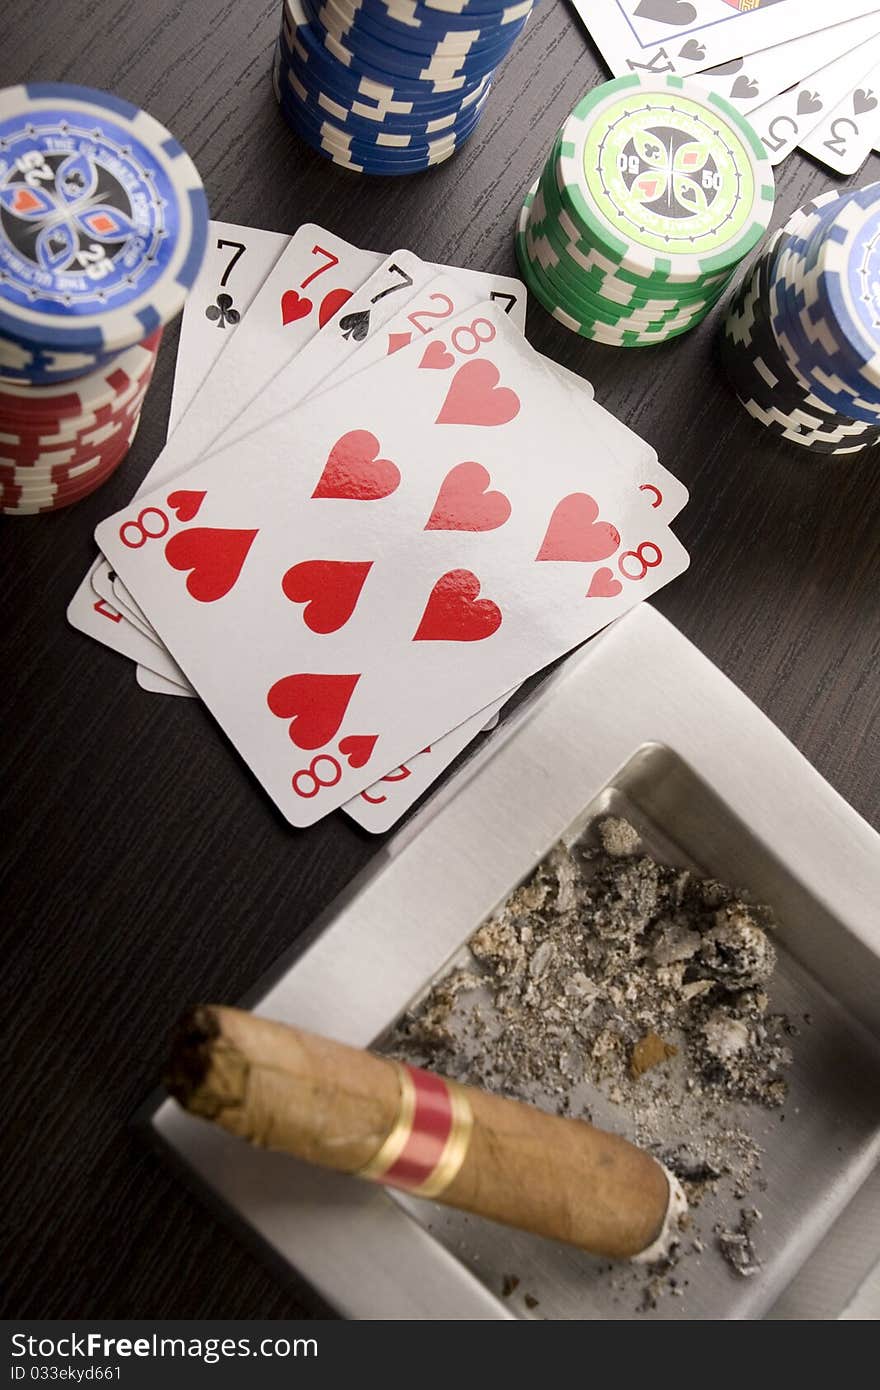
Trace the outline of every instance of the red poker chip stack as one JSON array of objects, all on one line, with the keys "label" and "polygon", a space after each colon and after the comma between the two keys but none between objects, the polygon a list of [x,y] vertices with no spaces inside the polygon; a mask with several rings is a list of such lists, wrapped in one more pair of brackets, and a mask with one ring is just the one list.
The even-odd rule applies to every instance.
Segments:
[{"label": "red poker chip stack", "polygon": [[161,337],[161,328],[140,344],[121,352],[111,363],[83,377],[50,386],[29,386],[0,380],[0,513],[18,515],[58,510],[89,495],[114,472],[128,452],[138,426],[141,407],[152,377]]}]

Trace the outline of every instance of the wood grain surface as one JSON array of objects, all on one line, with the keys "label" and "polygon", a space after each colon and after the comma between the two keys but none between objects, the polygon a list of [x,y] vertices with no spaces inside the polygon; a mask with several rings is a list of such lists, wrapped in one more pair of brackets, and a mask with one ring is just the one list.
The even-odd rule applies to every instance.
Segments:
[{"label": "wood grain surface", "polygon": [[[160,1075],[169,1029],[196,1000],[236,1001],[380,846],[340,814],[297,834],[281,820],[199,703],[151,696],[139,689],[127,662],[67,627],[64,609],[93,554],[92,528],[126,502],[163,443],[177,331],[168,330],[136,446],[117,477],[69,512],[2,521],[2,834],[5,1044],[3,1297],[6,1317],[329,1317],[309,1291],[281,1282],[246,1251],[147,1147],[131,1120]],[[534,306],[527,331],[536,347],[593,380],[598,399],[649,440],[692,492],[676,528],[692,557],[690,572],[659,596],[658,607],[771,717],[843,796],[876,825],[880,815],[880,623],[880,462],[875,451],[848,461],[822,460],[768,437],[739,409],[718,370],[712,344],[720,312],[689,335],[657,348],[630,352],[592,345],[566,332]],[[151,110],[183,142],[198,164],[216,217],[289,232],[308,219],[379,252],[405,246],[434,261],[515,273],[512,233],[516,213],[563,117],[604,69],[572,11],[560,0],[543,0],[495,85],[478,131],[454,160],[422,176],[369,180],[335,168],[297,142],[278,113],[267,74],[279,19],[277,1],[57,0],[49,10],[29,0],[6,0],[0,15],[0,86],[37,78],[105,87]],[[775,226],[806,197],[831,185],[832,176],[796,153],[782,168]],[[873,155],[857,182],[880,178],[880,161]]]}]

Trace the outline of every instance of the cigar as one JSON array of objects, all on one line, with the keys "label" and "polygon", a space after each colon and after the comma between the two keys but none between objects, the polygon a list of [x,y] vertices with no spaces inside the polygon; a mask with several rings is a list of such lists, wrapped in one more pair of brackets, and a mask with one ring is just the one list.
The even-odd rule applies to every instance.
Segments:
[{"label": "cigar", "polygon": [[610,1258],[655,1262],[669,1253],[687,1204],[678,1181],[656,1159],[622,1138],[579,1120],[552,1116],[532,1106],[450,1081],[439,1075],[238,1010],[220,1006],[199,1006],[182,1020],[173,1046],[165,1084],[186,1111],[216,1123],[233,1135],[318,1165],[391,1186]]}]

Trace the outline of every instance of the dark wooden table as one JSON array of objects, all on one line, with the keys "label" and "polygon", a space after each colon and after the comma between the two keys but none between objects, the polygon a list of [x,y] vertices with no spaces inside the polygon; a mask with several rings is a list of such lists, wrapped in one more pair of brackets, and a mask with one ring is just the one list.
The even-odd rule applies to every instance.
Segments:
[{"label": "dark wooden table", "polygon": [[[160,1075],[169,1030],[186,1005],[201,999],[236,1001],[379,847],[340,813],[300,834],[284,825],[198,703],[150,696],[138,688],[128,663],[67,627],[64,610],[93,553],[93,526],[125,503],[164,441],[177,331],[169,330],[135,449],[117,478],[69,512],[2,522],[2,758],[6,1061],[3,1114],[6,1317],[278,1317],[326,1313],[308,1291],[278,1284],[146,1147],[131,1119]],[[594,346],[568,333],[535,307],[529,313],[528,336],[541,350],[592,379],[599,400],[646,437],[692,492],[677,528],[692,557],[690,572],[658,597],[661,610],[758,703],[854,807],[876,825],[880,815],[880,556],[880,462],[875,451],[849,461],[824,461],[765,436],[736,404],[718,371],[711,340],[718,314],[691,334],[660,348],[630,352]],[[280,117],[267,76],[279,10],[277,0],[70,4],[7,0],[0,21],[0,86],[30,79],[66,80],[109,89],[151,110],[186,145],[201,170],[215,216],[289,232],[308,219],[376,251],[405,245],[430,260],[514,273],[514,217],[561,120],[602,69],[576,18],[561,0],[544,0],[498,79],[477,135],[453,161],[425,175],[399,180],[362,180],[326,163],[295,140]],[[832,177],[796,153],[781,169],[776,224]],[[880,178],[874,155],[858,182]]]}]

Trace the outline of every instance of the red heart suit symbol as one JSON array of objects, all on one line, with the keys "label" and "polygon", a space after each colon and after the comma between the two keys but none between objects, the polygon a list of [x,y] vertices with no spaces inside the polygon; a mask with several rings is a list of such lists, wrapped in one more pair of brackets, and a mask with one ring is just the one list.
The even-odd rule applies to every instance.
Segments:
[{"label": "red heart suit symbol", "polygon": [[488,471],[477,462],[464,462],[452,468],[442,483],[425,530],[456,530],[485,531],[498,528],[508,520],[511,512],[511,503],[503,492],[488,490],[491,480]]},{"label": "red heart suit symbol", "polygon": [[455,360],[452,354],[447,351],[441,340],[433,340],[428,346],[419,364],[419,368],[444,370],[453,366]]},{"label": "red heart suit symbol", "polygon": [[342,288],[338,288],[329,292],[321,303],[318,316],[319,328],[323,326],[338,313],[341,308],[352,296],[352,291]]},{"label": "red heart suit symbol", "polygon": [[350,562],[323,560],[303,561],[290,568],[282,577],[282,591],[291,602],[306,604],[303,614],[303,622],[315,633],[326,634],[336,631],[343,627],[354,611],[372,562]]},{"label": "red heart suit symbol", "polygon": [[659,182],[656,175],[640,177],[635,184],[646,200],[652,201],[656,195],[657,190],[659,186]]},{"label": "red heart suit symbol", "polygon": [[458,369],[453,378],[444,403],[435,423],[495,426],[507,423],[516,417],[520,409],[520,399],[514,390],[499,385],[500,373],[492,362],[482,359],[466,363]]},{"label": "red heart suit symbol", "polygon": [[12,208],[15,213],[25,214],[35,211],[41,207],[41,203],[34,193],[25,187],[16,191],[13,198]]},{"label": "red heart suit symbol", "polygon": [[180,522],[185,523],[193,519],[197,514],[206,495],[205,491],[195,491],[179,490],[170,494],[167,499],[167,504],[175,513]]},{"label": "red heart suit symbol", "polygon": [[334,674],[298,673],[282,678],[271,687],[267,696],[268,707],[275,716],[290,720],[289,737],[296,746],[306,751],[323,747],[335,736],[343,720],[353,692],[360,678],[360,674]]},{"label": "red heart suit symbol", "polygon": [[370,759],[379,735],[349,735],[341,740],[338,746],[340,754],[346,758],[350,767],[356,769],[364,767]]},{"label": "red heart suit symbol", "polygon": [[395,464],[389,460],[377,457],[380,447],[378,439],[367,430],[352,430],[341,437],[334,445],[312,496],[316,498],[344,498],[356,500],[374,500],[383,498],[394,492],[400,483],[400,473]]},{"label": "red heart suit symbol", "polygon": [[598,597],[603,598],[610,598],[615,597],[621,593],[623,585],[613,574],[612,570],[607,567],[601,567],[595,573],[586,594],[588,598]]},{"label": "red heart suit symbol", "polygon": [[448,641],[460,642],[479,641],[491,636],[502,624],[502,612],[495,603],[487,599],[479,599],[480,581],[471,571],[463,569],[446,572],[435,584],[429,597],[413,640]]},{"label": "red heart suit symbol", "polygon": [[587,493],[574,493],[563,498],[555,508],[536,559],[587,562],[599,561],[613,554],[620,544],[620,534],[610,523],[598,520],[599,512],[598,503]]},{"label": "red heart suit symbol", "polygon": [[213,602],[225,596],[235,585],[257,531],[200,527],[178,533],[168,541],[165,547],[165,556],[170,566],[180,571],[191,571],[186,582],[186,587],[191,596],[201,602]]},{"label": "red heart suit symbol", "polygon": [[305,317],[312,311],[313,305],[311,300],[304,296],[300,296],[296,290],[287,290],[281,296],[281,308],[282,324],[285,326],[292,322],[299,320]]}]

